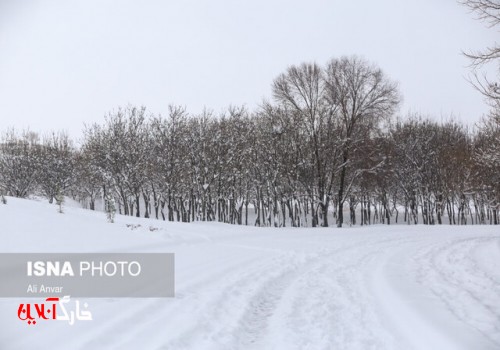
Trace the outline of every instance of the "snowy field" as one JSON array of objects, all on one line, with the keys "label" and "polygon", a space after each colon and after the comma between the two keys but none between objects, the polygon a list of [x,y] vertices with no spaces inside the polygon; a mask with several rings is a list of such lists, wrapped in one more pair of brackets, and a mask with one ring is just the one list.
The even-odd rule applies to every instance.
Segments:
[{"label": "snowy field", "polygon": [[0,246],[2,252],[174,252],[176,261],[176,297],[168,299],[87,299],[94,320],[70,325],[64,322],[43,322],[33,327],[17,319],[18,299],[0,299],[0,349],[366,349],[500,349],[500,228],[496,226],[375,226],[359,228],[283,229],[244,227],[213,223],[181,224],[119,216],[114,224],[107,223],[103,213],[67,207],[64,214],[57,213],[56,206],[41,202],[8,198],[8,205],[0,205]]}]

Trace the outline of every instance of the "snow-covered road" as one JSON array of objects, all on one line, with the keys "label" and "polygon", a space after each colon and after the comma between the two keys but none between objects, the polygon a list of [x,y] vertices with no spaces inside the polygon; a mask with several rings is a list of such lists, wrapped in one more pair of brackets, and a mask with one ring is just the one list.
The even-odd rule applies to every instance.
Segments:
[{"label": "snow-covered road", "polygon": [[[18,299],[0,299],[0,349],[29,349],[36,345],[41,348],[64,349],[500,349],[500,228],[492,226],[473,227],[383,226],[337,229],[281,229],[241,227],[212,223],[181,224],[122,217],[114,224],[105,223],[104,214],[68,208],[65,214],[58,214],[53,206],[9,198],[9,204],[0,208],[2,251],[7,252],[111,252],[174,252],[176,256],[176,297],[168,299],[87,299],[94,321],[76,323],[73,327],[63,322],[45,322],[33,327],[17,320]],[[134,229],[126,224],[142,225]]]}]

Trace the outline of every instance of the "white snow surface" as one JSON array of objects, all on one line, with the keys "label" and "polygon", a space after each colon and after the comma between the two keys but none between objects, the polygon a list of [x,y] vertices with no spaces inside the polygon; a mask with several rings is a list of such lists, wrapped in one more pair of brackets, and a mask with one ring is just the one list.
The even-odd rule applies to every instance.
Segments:
[{"label": "white snow surface", "polygon": [[8,198],[8,205],[0,205],[0,252],[175,252],[176,298],[152,299],[86,299],[94,320],[78,322],[71,326],[64,322],[40,322],[35,326],[29,326],[17,318],[17,308],[22,299],[0,299],[0,349],[374,349],[500,349],[500,228],[496,226],[372,226],[352,228],[260,228],[211,223],[186,224],[119,216],[114,224],[107,223],[105,213],[67,207],[61,215],[55,206],[42,202]]}]

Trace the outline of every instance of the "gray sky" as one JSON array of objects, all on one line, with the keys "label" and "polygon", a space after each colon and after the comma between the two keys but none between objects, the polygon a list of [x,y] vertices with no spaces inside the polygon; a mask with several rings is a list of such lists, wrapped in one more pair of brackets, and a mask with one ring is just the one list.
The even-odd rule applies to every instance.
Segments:
[{"label": "gray sky", "polygon": [[49,130],[66,130],[73,136],[80,136],[83,125],[102,120],[106,112],[128,103],[147,106],[150,112],[166,114],[169,103],[185,105],[191,113],[199,113],[205,106],[218,112],[229,105],[246,104],[250,109],[258,106],[264,98],[271,96],[270,86],[274,78],[290,65],[308,61],[324,64],[329,58],[357,54],[378,65],[393,79],[399,82],[404,99],[402,115],[408,111],[421,112],[439,119],[451,116],[471,124],[489,110],[483,99],[465,79],[469,72],[467,59],[461,55],[461,50],[480,49],[495,43],[497,31],[487,28],[454,0],[390,0],[368,1],[310,0],[306,1],[274,0],[231,1],[89,0],[76,1],[60,0],[0,0],[0,131],[11,126],[45,132]]}]

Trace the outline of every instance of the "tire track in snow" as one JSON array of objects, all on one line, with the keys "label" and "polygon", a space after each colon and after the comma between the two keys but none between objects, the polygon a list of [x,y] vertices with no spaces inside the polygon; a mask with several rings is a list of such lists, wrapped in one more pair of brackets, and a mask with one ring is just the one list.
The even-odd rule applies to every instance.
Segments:
[{"label": "tire track in snow", "polygon": [[[281,300],[283,295],[293,282],[301,273],[305,273],[304,269],[308,266],[309,262],[299,268],[290,269],[283,271],[280,275],[271,278],[261,285],[257,292],[248,303],[246,310],[238,322],[239,326],[234,332],[234,336],[237,344],[237,348],[247,349],[248,348],[262,348],[260,342],[266,335],[269,319],[274,316],[277,307]],[[320,259],[319,256],[311,259]],[[291,263],[286,261],[283,263]]]},{"label": "tire track in snow", "polygon": [[420,282],[429,286],[433,294],[437,296],[453,315],[463,323],[476,330],[500,348],[500,282],[479,268],[474,259],[474,251],[478,249],[483,245],[498,242],[499,237],[473,237],[455,241],[436,244],[421,255]]},{"label": "tire track in snow", "polygon": [[[223,348],[234,349],[245,348],[241,343],[241,339],[246,339],[243,343],[247,345],[258,342],[258,339],[265,335],[266,321],[271,315],[281,295],[301,272],[305,272],[311,263],[322,258],[333,250],[321,249],[312,254],[300,253],[291,251],[272,256],[267,259],[252,264],[242,273],[227,276],[217,283],[219,292],[212,298],[207,300],[198,311],[198,321],[187,331],[181,333],[175,340],[169,341],[165,344],[164,349],[176,348]],[[343,246],[335,250],[342,250],[347,247]],[[209,346],[214,343],[219,345],[216,347]],[[263,312],[267,317],[261,317]],[[351,243],[349,247],[357,245]]]},{"label": "tire track in snow", "polygon": [[[125,346],[149,334],[151,327],[157,327],[158,324],[162,324],[165,329],[171,328],[176,328],[179,333],[184,332],[189,335],[190,328],[186,329],[181,328],[186,323],[181,321],[186,315],[198,313],[200,311],[192,309],[206,302],[200,301],[200,294],[212,288],[219,288],[220,279],[226,276],[231,275],[244,268],[251,262],[251,259],[247,258],[237,263],[226,261],[220,261],[216,262],[219,266],[223,263],[227,263],[228,267],[218,270],[216,273],[204,274],[202,278],[194,278],[194,280],[188,282],[180,289],[176,293],[175,299],[163,299],[156,301],[155,306],[135,313],[135,320],[143,320],[139,322],[136,321],[134,326],[117,340],[117,344]],[[166,332],[160,336],[162,338],[158,346],[174,336],[171,332]],[[150,334],[147,338],[151,338]]]},{"label": "tire track in snow", "polygon": [[[393,329],[394,334],[400,334],[404,347],[413,347],[417,349],[439,348],[444,349],[497,349],[498,345],[484,334],[491,333],[491,325],[498,322],[488,318],[478,305],[478,301],[491,295],[484,285],[473,280],[478,277],[478,268],[471,268],[476,262],[471,252],[479,245],[496,238],[488,235],[464,234],[459,231],[450,235],[430,233],[419,235],[419,240],[408,246],[395,247],[395,251],[386,257],[386,261],[376,271],[374,278],[378,299],[381,303],[382,311],[386,314],[387,326]],[[479,276],[479,280],[493,282],[490,287],[497,290],[500,283],[488,277],[483,279]],[[478,300],[470,299],[470,286],[481,285],[481,288],[473,288]],[[482,321],[475,324],[474,319]],[[492,299],[499,300],[495,295]],[[493,304],[500,305],[499,301]]]},{"label": "tire track in snow", "polygon": [[377,258],[387,253],[392,248],[416,240],[412,237],[391,237],[383,239],[367,237],[362,241],[363,248],[359,249],[360,241],[352,248],[339,250],[329,254],[307,273],[301,276],[283,308],[281,319],[276,321],[276,328],[287,330],[286,334],[276,341],[274,348],[301,349],[325,349],[338,348],[361,349],[385,349],[392,348],[394,343],[393,337],[382,325],[377,312],[368,280],[372,271],[377,265]]},{"label": "tire track in snow", "polygon": [[209,291],[202,302],[195,305],[198,317],[196,322],[188,329],[178,334],[176,338],[166,343],[162,348],[168,349],[173,348],[207,348],[207,339],[211,339],[211,343],[218,344],[224,348],[223,344],[227,344],[232,341],[230,329],[232,324],[236,324],[239,317],[245,307],[250,296],[254,294],[260,285],[270,276],[266,269],[273,271],[280,271],[279,269],[285,256],[290,256],[290,252],[278,256],[262,260],[257,263],[253,262],[240,271],[224,277],[220,280],[214,281],[215,290]]},{"label": "tire track in snow", "polygon": [[[351,279],[356,276],[356,271],[363,265],[368,264],[372,257],[380,251],[379,245],[392,245],[396,243],[393,237],[383,240],[376,238],[367,240],[373,244],[369,251],[359,255],[359,242],[353,242],[349,245],[332,249],[323,248],[318,254],[312,254],[304,258],[302,263],[298,264],[297,268],[290,270],[286,270],[279,275],[267,281],[252,298],[249,302],[246,312],[239,321],[240,327],[235,330],[235,338],[240,339],[229,348],[242,349],[253,348],[257,349],[282,347],[287,348],[298,348],[292,344],[283,345],[269,344],[274,341],[269,339],[268,334],[270,323],[276,323],[282,321],[284,317],[282,309],[278,311],[282,303],[296,303],[300,306],[315,293],[319,291],[309,287],[304,288],[303,282],[312,283],[317,286],[323,284],[324,289],[318,292],[324,294],[315,300],[319,302],[316,309],[323,309],[331,307],[335,300],[342,299],[348,306],[350,314],[355,313],[356,317],[348,317],[355,323],[374,316],[365,317],[366,311],[370,312],[370,307],[359,307],[364,299],[360,299],[356,289],[349,285]],[[283,300],[289,289],[297,289],[298,285],[297,280],[302,280],[302,288],[295,291],[295,300]],[[350,256],[346,263],[342,258],[346,255]],[[415,239],[406,237],[400,240],[406,241]],[[328,295],[332,297],[331,291],[336,291],[332,298],[324,297]],[[332,329],[324,327],[325,331],[330,333]],[[373,319],[366,322],[373,325]],[[373,334],[373,339],[381,335]],[[369,327],[360,326],[357,330]],[[297,334],[305,334],[302,332],[291,332]],[[352,336],[356,337],[354,331]]]},{"label": "tire track in snow", "polygon": [[[106,327],[91,328],[79,342],[79,348],[83,349],[95,347],[101,343],[127,346],[130,341],[140,338],[142,334],[148,334],[150,326],[158,327],[159,323],[166,328],[186,323],[180,322],[187,311],[196,312],[200,310],[189,310],[194,306],[196,307],[203,304],[200,300],[200,294],[211,288],[219,288],[221,279],[228,275],[236,274],[253,262],[254,258],[242,256],[239,260],[237,254],[231,254],[207,261],[202,265],[203,273],[186,272],[193,277],[177,290],[175,299],[145,299],[133,299],[130,304],[121,299],[116,300],[110,299],[106,302],[98,301],[93,307],[100,307],[104,309],[100,316],[106,315]],[[109,331],[118,327],[127,330],[117,337],[111,336]],[[165,338],[174,335],[166,332],[160,337]],[[203,240],[200,244],[207,245]],[[104,337],[108,340],[101,341]]]}]

